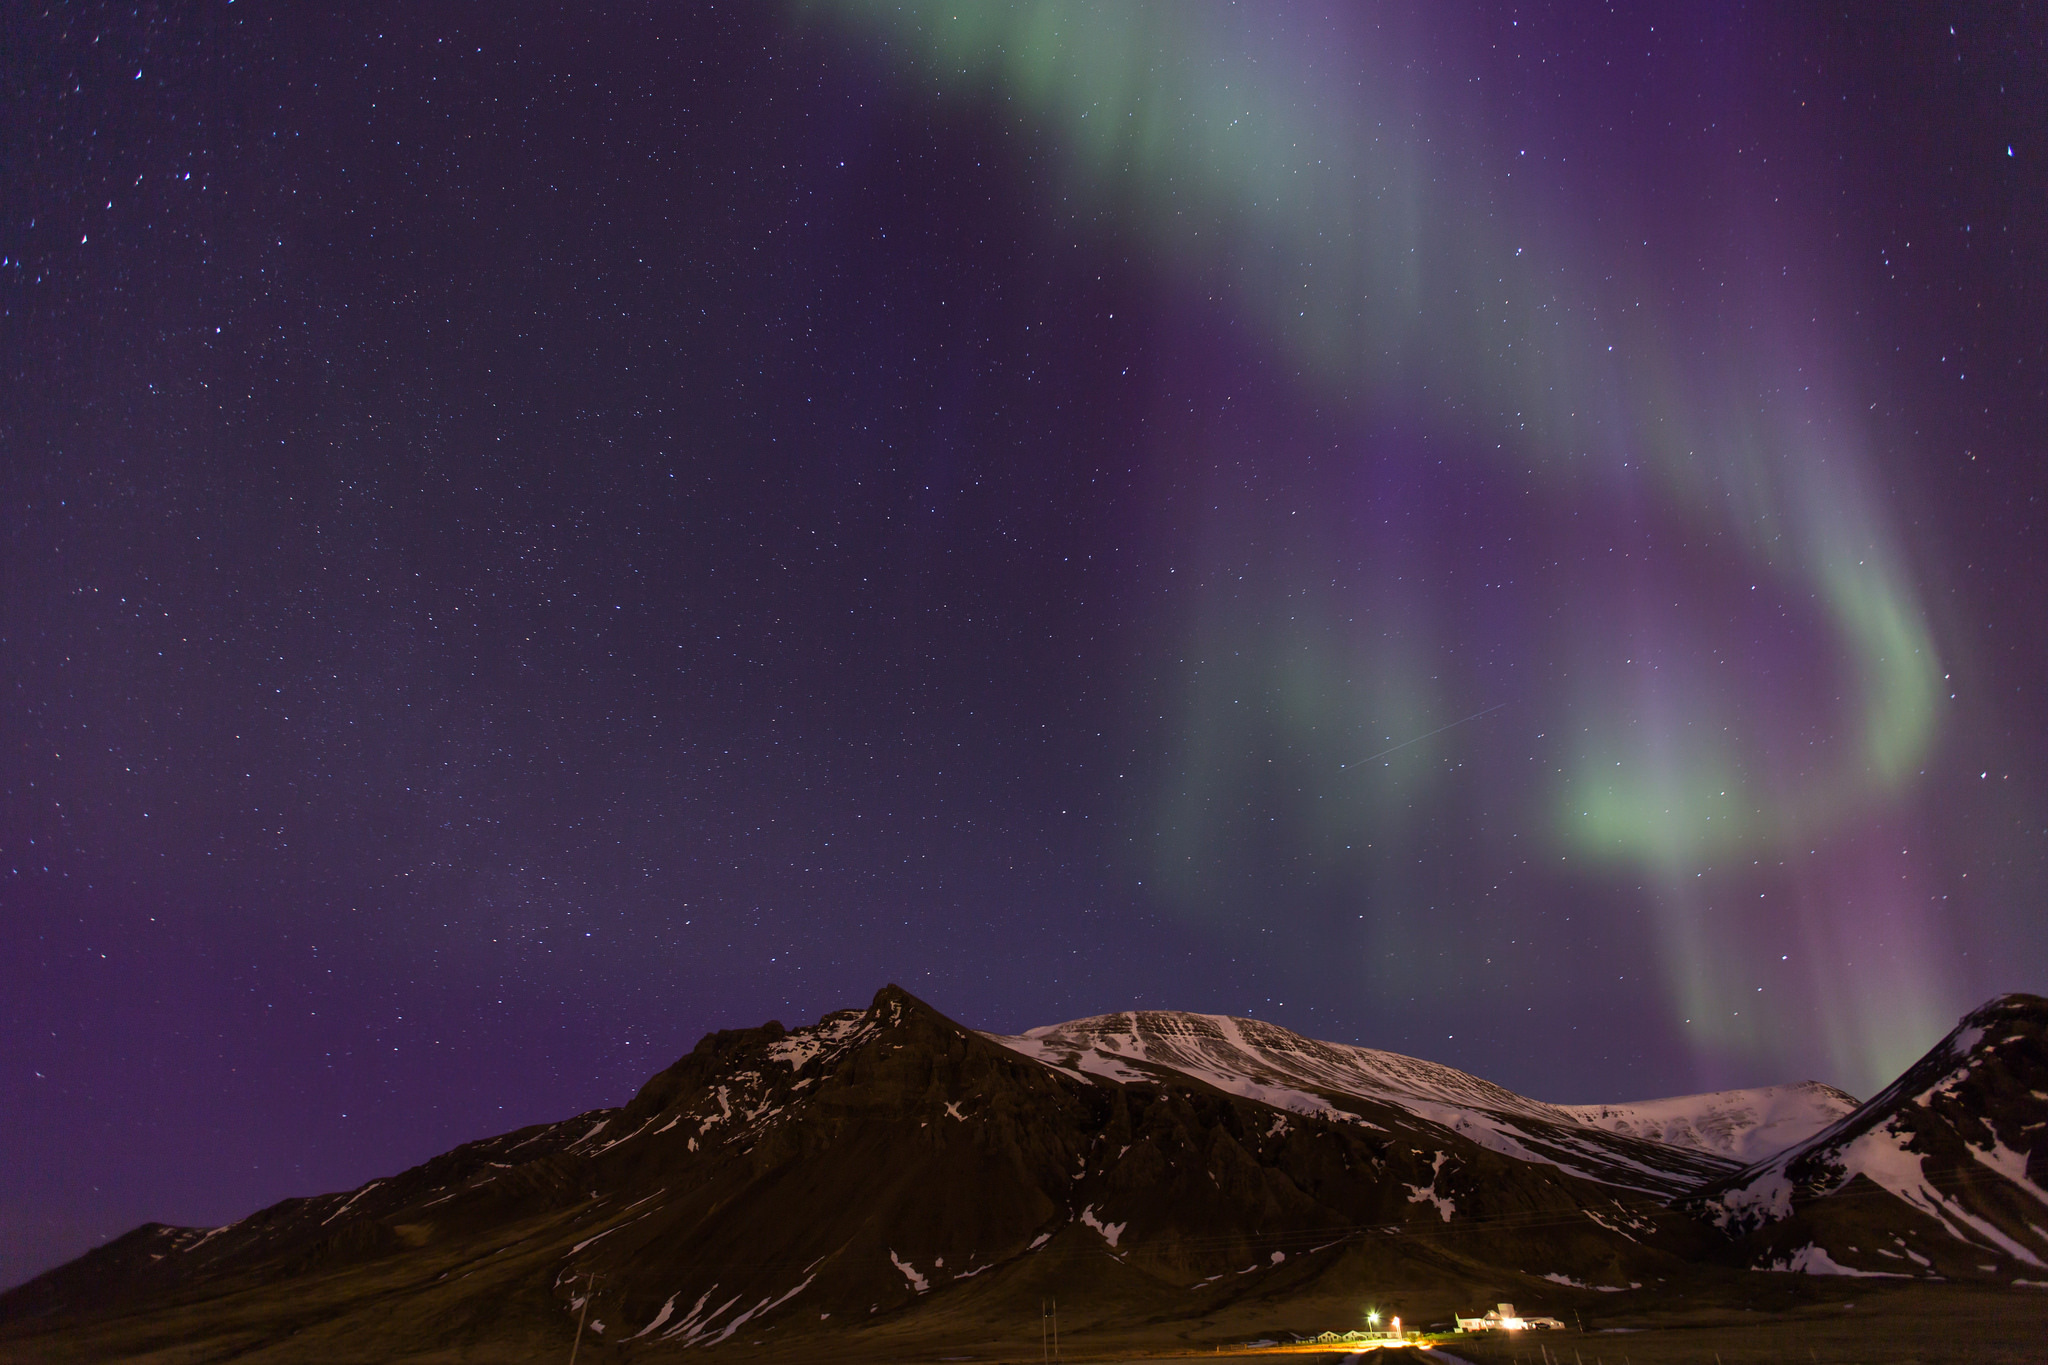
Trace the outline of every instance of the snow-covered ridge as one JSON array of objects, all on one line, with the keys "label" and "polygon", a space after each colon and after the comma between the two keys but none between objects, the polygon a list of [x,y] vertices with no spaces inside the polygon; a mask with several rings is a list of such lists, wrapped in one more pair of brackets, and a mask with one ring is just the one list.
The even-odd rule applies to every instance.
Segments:
[{"label": "snow-covered ridge", "polygon": [[[1934,1220],[1956,1239],[2037,1267],[2047,1264],[2038,1253],[1973,1206],[1966,1180],[1943,1168],[1932,1143],[1922,1144],[1916,1134],[1946,1128],[1947,1120],[1935,1112],[1983,1068],[1998,1065],[1997,1050],[2025,1041],[2010,1031],[2014,1020],[2023,1020],[2030,1006],[2020,997],[2008,997],[1988,1003],[1962,1020],[1940,1043],[1878,1095],[1800,1145],[1756,1162],[1706,1200],[1706,1212],[1726,1229],[1744,1232],[1793,1215],[1798,1202],[1826,1197],[1861,1177]],[[2012,1190],[2048,1207],[2048,1192],[2026,1176],[2027,1155],[2000,1137],[1997,1120],[1987,1117],[1969,1125],[1974,1132],[1963,1148],[1977,1165],[2004,1178]],[[2047,1236],[2030,1215],[2024,1225]]]},{"label": "snow-covered ridge", "polygon": [[[1985,1030],[1968,1017],[1916,1064],[1865,1105],[1840,1118],[1803,1143],[1753,1162],[1736,1182],[1712,1197],[1713,1216],[1724,1228],[1747,1229],[1791,1216],[1794,1196],[1803,1183],[1813,1195],[1839,1189],[1859,1173],[1918,1207],[1937,1208],[1943,1202],[1937,1191],[1924,1194],[1920,1160],[1905,1148],[1895,1123],[1887,1121],[1904,1107],[1924,1105],[1929,1097],[1970,1070],[1972,1054]],[[1930,1075],[1940,1078],[1933,1086],[1926,1083]],[[1805,1173],[1803,1178],[1794,1174],[1795,1166]]]},{"label": "snow-covered ridge", "polygon": [[[1125,1082],[1158,1082],[1171,1073],[1295,1113],[1364,1124],[1354,1102],[1387,1105],[1516,1159],[1549,1164],[1582,1176],[1667,1197],[1736,1168],[1740,1160],[1707,1140],[1677,1143],[1643,1130],[1653,1111],[1668,1107],[1671,1119],[1691,1117],[1730,1144],[1773,1118],[1795,1131],[1787,1146],[1815,1131],[1794,1121],[1792,1101],[1775,1107],[1752,1091],[1607,1108],[1619,1117],[1597,1118],[1600,1106],[1567,1107],[1539,1102],[1448,1066],[1370,1048],[1312,1040],[1271,1024],[1245,1018],[1166,1011],[1132,1011],[1037,1028],[1017,1036],[983,1035],[1014,1052],[1071,1074]],[[1694,1099],[1724,1101],[1705,1110],[1689,1104]]]},{"label": "snow-covered ridge", "polygon": [[[1125,1081],[1158,1080],[1156,1068],[1170,1070],[1236,1094],[1267,1100],[1266,1092],[1326,1091],[1368,1098],[1390,1099],[1524,1113],[1554,1122],[1577,1122],[1566,1109],[1531,1100],[1454,1068],[1375,1049],[1312,1040],[1275,1025],[1245,1018],[1166,1011],[1135,1011],[1096,1017],[1035,1029],[1016,1037],[985,1035],[1001,1045],[1061,1069]],[[1321,1112],[1327,1105],[1304,1093],[1305,1106],[1281,1105],[1303,1112]]]},{"label": "snow-covered ridge", "polygon": [[1728,1157],[1748,1166],[1805,1142],[1853,1111],[1859,1102],[1846,1093],[1815,1081],[1789,1085],[1725,1091],[1620,1104],[1560,1106],[1581,1123]]}]

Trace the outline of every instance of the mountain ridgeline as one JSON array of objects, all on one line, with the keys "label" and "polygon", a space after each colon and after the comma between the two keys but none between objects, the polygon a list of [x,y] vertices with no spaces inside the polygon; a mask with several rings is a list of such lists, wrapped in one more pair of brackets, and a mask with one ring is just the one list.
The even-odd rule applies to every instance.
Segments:
[{"label": "mountain ridgeline", "polygon": [[116,1358],[199,1340],[246,1359],[379,1359],[440,1352],[487,1360],[496,1342],[564,1342],[582,1320],[587,1348],[620,1359],[695,1351],[772,1355],[829,1336],[854,1357],[955,1335],[976,1323],[1035,1324],[1051,1300],[1075,1323],[1173,1324],[1177,1340],[1208,1342],[1264,1315],[1352,1308],[1368,1290],[1410,1304],[1412,1325],[1503,1299],[1562,1311],[1766,1272],[2048,1282],[2048,999],[2009,995],[1973,1013],[1924,1059],[1868,1104],[1816,1083],[1622,1105],[1545,1105],[1450,1068],[1371,1049],[1315,1041],[1255,1020],[1154,1011],[1109,1015],[1002,1038],[965,1029],[892,986],[867,1007],[791,1032],[778,1025],[711,1034],[623,1106],[483,1140],[353,1191],[283,1202],[221,1229],[144,1226],[0,1297],[0,1347],[71,1344],[75,1358]]}]

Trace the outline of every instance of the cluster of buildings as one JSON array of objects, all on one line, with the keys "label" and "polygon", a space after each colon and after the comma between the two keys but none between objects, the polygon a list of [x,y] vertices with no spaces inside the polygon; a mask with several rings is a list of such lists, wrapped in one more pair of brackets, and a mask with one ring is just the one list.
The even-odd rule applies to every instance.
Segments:
[{"label": "cluster of buildings", "polygon": [[[1350,1346],[1356,1348],[1405,1345],[1420,1334],[1404,1332],[1399,1317],[1391,1318],[1384,1329],[1380,1327],[1380,1314],[1376,1310],[1369,1315],[1370,1328],[1345,1332],[1327,1331],[1312,1337],[1296,1337],[1294,1345]],[[1456,1330],[1462,1333],[1537,1330],[1564,1330],[1567,1324],[1555,1317],[1519,1314],[1512,1303],[1501,1302],[1478,1317],[1454,1316]],[[1277,1346],[1276,1341],[1247,1342],[1250,1346]]]},{"label": "cluster of buildings", "polygon": [[1482,1316],[1474,1317],[1456,1316],[1456,1329],[1461,1332],[1540,1330],[1562,1330],[1566,1325],[1555,1317],[1517,1315],[1513,1304],[1504,1302],[1496,1305]]},{"label": "cluster of buildings", "polygon": [[1387,1329],[1360,1330],[1340,1333],[1329,1330],[1317,1336],[1301,1339],[1301,1344],[1338,1345],[1381,1344],[1392,1345],[1406,1344],[1412,1334],[1403,1332],[1399,1317],[1394,1317]]}]

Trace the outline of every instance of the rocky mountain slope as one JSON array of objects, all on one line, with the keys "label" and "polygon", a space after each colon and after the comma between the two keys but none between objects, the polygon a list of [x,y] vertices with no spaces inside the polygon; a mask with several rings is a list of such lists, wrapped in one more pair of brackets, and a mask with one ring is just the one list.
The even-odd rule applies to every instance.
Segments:
[{"label": "rocky mountain slope", "polygon": [[1684,1203],[1738,1238],[1739,1250],[1752,1266],[1844,1274],[1965,1277],[1983,1275],[2048,1282],[2048,998],[2010,994],[1975,1011],[1891,1086],[1811,1138],[1709,1185]]},{"label": "rocky mountain slope", "polygon": [[[839,1355],[886,1354],[957,1331],[1034,1333],[1044,1301],[1097,1331],[1147,1326],[1194,1344],[1323,1304],[1349,1322],[1364,1292],[1400,1300],[1412,1323],[1506,1298],[1537,1312],[1742,1272],[1717,1266],[1761,1177],[1714,1152],[1644,1136],[1642,1124],[1676,1115],[1733,1150],[1785,1119],[1772,1094],[1704,1106],[1673,1101],[1588,1111],[1541,1104],[1448,1068],[1361,1048],[1315,1042],[1255,1021],[1155,1012],[1106,1016],[1005,1038],[973,1033],[892,986],[870,1005],[789,1033],[778,1024],[711,1035],[623,1106],[466,1145],[408,1172],[343,1193],[286,1201],[219,1230],[147,1226],[0,1297],[0,1349],[33,1347],[39,1358],[120,1359],[174,1344],[194,1358],[365,1360],[437,1355],[506,1359],[567,1338],[585,1307],[596,1349],[635,1358],[697,1348],[772,1355],[829,1338]],[[1972,1106],[2011,1104],[2039,1050],[2039,1001],[2020,1048],[1962,1049],[1946,1072],[1891,1096],[1929,1094],[1965,1146]],[[2039,1133],[1997,1117],[1995,1155],[1962,1157],[2006,1183],[2040,1180],[2012,1157]],[[1853,1142],[1861,1109],[1825,1132]],[[2022,1244],[2016,1211],[1997,1227]]]}]

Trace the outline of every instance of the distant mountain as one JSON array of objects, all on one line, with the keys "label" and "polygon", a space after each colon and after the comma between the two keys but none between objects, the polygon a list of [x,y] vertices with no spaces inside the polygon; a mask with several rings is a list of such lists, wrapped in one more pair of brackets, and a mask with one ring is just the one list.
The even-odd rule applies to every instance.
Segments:
[{"label": "distant mountain", "polygon": [[[0,1297],[0,1348],[31,1344],[40,1358],[123,1359],[175,1343],[192,1358],[363,1360],[550,1349],[565,1342],[588,1299],[589,1333],[604,1347],[786,1351],[801,1342],[881,1355],[963,1331],[1033,1342],[1045,1302],[1094,1330],[1168,1330],[1192,1345],[1297,1318],[1308,1328],[1353,1325],[1363,1293],[1396,1297],[1415,1323],[1505,1299],[1538,1313],[1648,1285],[1674,1286],[1745,1273],[1724,1267],[1754,1173],[1707,1146],[1741,1152],[1847,1100],[1813,1086],[1602,1108],[1546,1106],[1444,1066],[1315,1040],[1251,1020],[1161,1012],[1109,1015],[1002,1038],[965,1029],[893,986],[863,1011],[843,1011],[791,1033],[778,1024],[710,1035],[623,1106],[474,1143],[360,1190],[284,1202],[218,1230],[146,1226]],[[1982,1061],[1942,1092],[1952,1128],[2015,1097]],[[2007,1156],[1976,1157],[1992,1180],[2039,1181]],[[1645,1124],[1683,1125],[1696,1142],[1647,1137]],[[2001,1153],[2027,1137],[2000,1113]],[[1986,1042],[1997,1065],[2021,1060],[2012,1045]]]},{"label": "distant mountain", "polygon": [[1805,1141],[1707,1186],[1683,1203],[1737,1237],[1739,1253],[1750,1265],[1828,1273],[1960,1278],[1987,1275],[2048,1280],[2048,998],[2015,994],[1997,999],[1966,1016],[1952,1032],[1883,1092]]},{"label": "distant mountain", "polygon": [[1622,1104],[1561,1106],[1562,1112],[1581,1123],[1682,1148],[1706,1152],[1747,1164],[1762,1161],[1811,1137],[1856,1109],[1858,1101],[1847,1093],[1818,1082],[1808,1081],[1796,1084],[1727,1091]]}]

